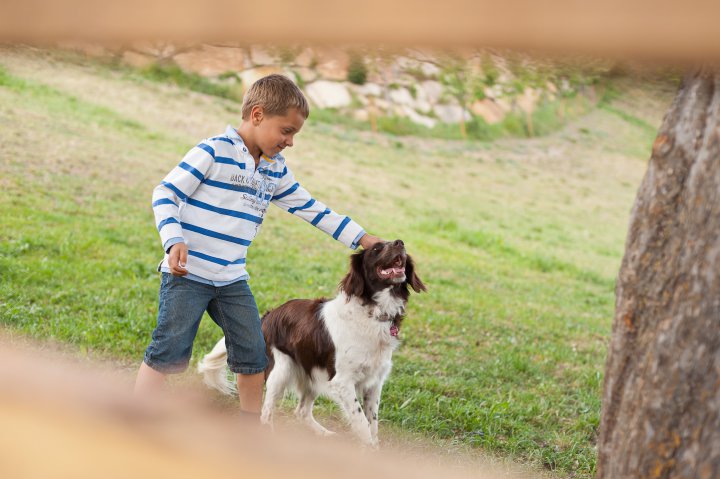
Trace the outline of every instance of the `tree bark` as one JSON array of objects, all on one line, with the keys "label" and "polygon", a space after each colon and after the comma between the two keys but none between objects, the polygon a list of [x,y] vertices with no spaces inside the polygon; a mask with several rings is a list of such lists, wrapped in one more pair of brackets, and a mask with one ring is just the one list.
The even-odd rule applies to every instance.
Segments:
[{"label": "tree bark", "polygon": [[655,140],[647,172],[639,190],[631,216],[625,254],[616,286],[616,308],[604,382],[603,407],[598,444],[597,479],[646,478],[719,478],[720,472],[720,73],[704,68],[686,76]]}]

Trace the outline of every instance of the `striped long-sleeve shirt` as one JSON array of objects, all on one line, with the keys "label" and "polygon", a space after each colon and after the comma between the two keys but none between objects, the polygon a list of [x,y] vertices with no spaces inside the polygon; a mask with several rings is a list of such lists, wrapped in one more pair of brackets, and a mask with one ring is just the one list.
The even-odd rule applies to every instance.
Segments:
[{"label": "striped long-sleeve shirt", "polygon": [[159,233],[166,253],[160,269],[169,270],[167,252],[171,245],[183,240],[188,246],[187,268],[190,275],[213,282],[228,282],[248,277],[245,265],[248,248],[259,231],[270,203],[300,217],[349,247],[355,248],[359,239],[364,233],[362,227],[346,216],[337,214],[311,196],[309,192],[299,185],[280,154],[271,158],[263,157],[257,166],[234,127],[228,126],[224,134],[204,140],[186,154],[181,163],[171,171],[154,190],[152,204]]}]

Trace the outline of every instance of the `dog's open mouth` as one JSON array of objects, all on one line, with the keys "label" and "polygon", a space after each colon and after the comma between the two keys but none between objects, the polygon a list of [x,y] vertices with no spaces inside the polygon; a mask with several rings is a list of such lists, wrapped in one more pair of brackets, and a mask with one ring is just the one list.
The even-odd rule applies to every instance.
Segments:
[{"label": "dog's open mouth", "polygon": [[404,278],[405,274],[405,266],[404,261],[402,257],[398,256],[391,265],[384,268],[379,266],[377,269],[377,273],[379,277],[383,279],[387,279]]}]

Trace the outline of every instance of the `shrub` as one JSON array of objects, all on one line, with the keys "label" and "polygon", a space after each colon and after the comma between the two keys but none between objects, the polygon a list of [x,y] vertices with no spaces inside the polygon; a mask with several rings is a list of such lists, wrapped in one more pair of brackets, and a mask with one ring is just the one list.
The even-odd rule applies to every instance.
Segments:
[{"label": "shrub", "polygon": [[349,81],[354,84],[361,85],[365,84],[367,80],[367,75],[368,71],[363,58],[358,52],[352,52],[350,55],[350,59],[347,76]]}]

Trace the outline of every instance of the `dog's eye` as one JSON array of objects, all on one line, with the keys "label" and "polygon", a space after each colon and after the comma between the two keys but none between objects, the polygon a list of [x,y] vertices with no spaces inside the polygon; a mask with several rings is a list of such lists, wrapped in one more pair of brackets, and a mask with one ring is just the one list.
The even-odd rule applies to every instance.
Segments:
[{"label": "dog's eye", "polygon": [[376,252],[378,252],[382,250],[383,248],[384,247],[380,244],[373,246],[373,251]]}]

